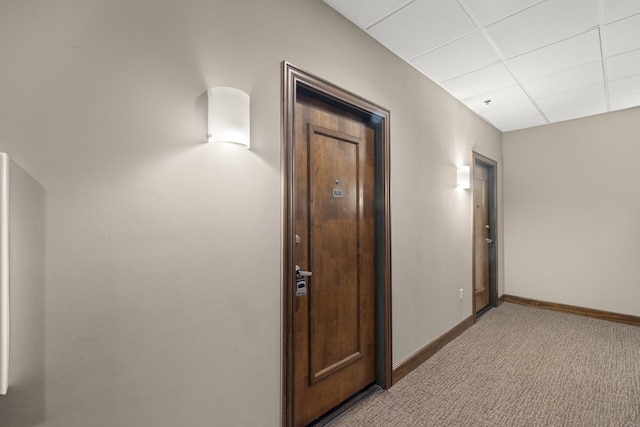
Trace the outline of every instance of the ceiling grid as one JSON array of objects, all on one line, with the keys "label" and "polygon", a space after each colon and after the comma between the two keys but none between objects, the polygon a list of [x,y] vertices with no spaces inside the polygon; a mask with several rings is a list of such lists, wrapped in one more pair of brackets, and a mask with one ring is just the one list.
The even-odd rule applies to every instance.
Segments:
[{"label": "ceiling grid", "polygon": [[486,120],[502,131],[509,131],[611,111],[640,105],[640,0],[484,0],[323,0],[384,45],[442,87]]},{"label": "ceiling grid", "polygon": [[606,107],[606,111],[611,111],[610,99],[608,74],[607,65],[607,58],[605,54],[604,47],[605,42],[604,41],[605,37],[606,37],[602,29],[604,26],[604,9],[603,0],[598,0],[597,7],[598,5],[598,21],[599,25],[598,29],[600,40],[600,46],[602,61],[602,66],[604,86]]}]

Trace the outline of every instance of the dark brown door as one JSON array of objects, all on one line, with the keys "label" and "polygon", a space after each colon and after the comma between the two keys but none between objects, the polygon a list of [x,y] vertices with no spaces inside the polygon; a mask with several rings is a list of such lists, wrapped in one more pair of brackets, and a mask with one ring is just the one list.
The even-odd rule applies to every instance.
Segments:
[{"label": "dark brown door", "polygon": [[294,143],[295,157],[295,263],[304,271],[308,271],[306,295],[296,295],[293,305],[293,362],[294,376],[293,417],[295,426],[304,426],[369,385],[375,382],[375,288],[374,131],[355,117],[314,100],[299,96],[295,105]]},{"label": "dark brown door", "polygon": [[475,272],[474,277],[475,311],[477,312],[485,308],[489,305],[489,246],[492,242],[490,238],[490,226],[488,210],[489,209],[488,192],[488,168],[484,164],[476,162],[474,169],[473,202],[474,208],[474,252],[475,256],[474,265]]}]

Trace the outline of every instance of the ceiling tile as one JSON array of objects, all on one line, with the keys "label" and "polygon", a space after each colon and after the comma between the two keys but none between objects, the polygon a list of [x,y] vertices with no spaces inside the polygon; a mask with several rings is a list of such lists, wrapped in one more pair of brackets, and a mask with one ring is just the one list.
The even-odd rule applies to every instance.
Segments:
[{"label": "ceiling tile", "polygon": [[[547,123],[546,119],[542,116],[519,86],[515,86],[487,94],[465,101],[465,104],[476,113],[495,126],[503,132],[545,124]],[[488,106],[484,101],[491,98],[491,102]]]},{"label": "ceiling tile", "polygon": [[606,57],[608,57],[640,48],[640,14],[609,24],[604,27],[605,35],[604,41]]},{"label": "ceiling tile", "polygon": [[412,0],[325,0],[323,1],[360,27],[365,29],[394,12]]},{"label": "ceiling tile", "polygon": [[640,74],[615,80],[610,80],[608,84],[609,86],[609,96],[612,98],[616,98],[630,95],[640,93]]},{"label": "ceiling tile", "polygon": [[596,102],[605,100],[605,94],[604,83],[595,85],[571,90],[545,97],[535,99],[537,104],[546,115],[548,111],[554,111],[568,109],[572,107]]},{"label": "ceiling tile", "polygon": [[490,123],[503,132],[507,132],[522,129],[543,125],[548,123],[538,112],[532,115],[518,116],[510,116],[509,114],[503,115],[492,120]]},{"label": "ceiling tile", "polygon": [[434,50],[411,61],[413,65],[435,81],[439,83],[479,69],[497,61],[499,57],[497,53],[479,30],[453,42]]},{"label": "ceiling tile", "polygon": [[[515,116],[528,116],[535,115],[538,111],[529,98],[519,86],[514,86],[477,96],[463,101],[469,108],[487,118],[495,117],[499,115],[508,114]],[[490,99],[489,105],[485,102]]]},{"label": "ceiling tile", "polygon": [[636,107],[640,106],[640,93],[630,95],[626,96],[617,98],[612,98],[610,101],[610,111],[614,111],[629,108]]},{"label": "ceiling tile", "polygon": [[527,81],[539,77],[552,74],[601,59],[599,32],[596,29],[588,32],[514,58],[506,61],[509,67],[520,81]]},{"label": "ceiling tile", "polygon": [[602,61],[596,61],[591,63],[528,81],[522,83],[526,91],[534,98],[540,98],[574,89],[590,86],[597,84],[602,84],[604,80]]},{"label": "ceiling tile", "polygon": [[406,60],[410,60],[475,30],[475,25],[456,1],[446,0],[417,0],[369,28],[368,33],[388,48]]},{"label": "ceiling tile", "polygon": [[609,23],[640,12],[640,1],[636,0],[606,0],[602,2],[604,23]]},{"label": "ceiling tile", "polygon": [[568,120],[604,113],[606,112],[606,104],[605,100],[601,100],[591,103],[574,106],[563,109],[549,111],[545,111],[545,114],[551,122],[556,122]]},{"label": "ceiling tile", "polygon": [[598,25],[598,17],[596,0],[547,0],[485,28],[505,57],[510,58],[575,35]]},{"label": "ceiling tile", "polygon": [[516,81],[501,61],[494,65],[445,82],[441,84],[443,88],[459,99],[464,100],[479,95],[516,85]]},{"label": "ceiling tile", "polygon": [[630,76],[636,74],[640,74],[640,49],[638,49],[633,51],[612,57],[607,59],[607,66],[608,78],[612,80]]},{"label": "ceiling tile", "polygon": [[475,16],[481,24],[485,26],[518,12],[537,3],[539,3],[544,0],[494,0],[490,1],[484,0],[461,0],[461,2],[467,5],[469,9]]}]

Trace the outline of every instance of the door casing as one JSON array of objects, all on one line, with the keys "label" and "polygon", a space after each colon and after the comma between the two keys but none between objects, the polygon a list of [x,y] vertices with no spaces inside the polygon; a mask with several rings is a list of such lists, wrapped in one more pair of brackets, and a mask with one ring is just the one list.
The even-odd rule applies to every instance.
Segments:
[{"label": "door casing", "polygon": [[374,129],[375,135],[375,189],[376,221],[375,228],[376,326],[376,384],[384,388],[392,386],[391,295],[391,252],[390,185],[389,111],[348,91],[304,71],[285,61],[283,65],[283,113],[282,172],[283,216],[282,311],[283,315],[282,354],[282,417],[283,425],[288,427],[293,424],[293,336],[294,332],[293,313],[295,274],[294,248],[295,242],[295,207],[294,116],[298,93],[304,93],[341,110],[367,118]]},{"label": "door casing", "polygon": [[[492,231],[493,244],[489,247],[489,307],[497,307],[499,303],[498,294],[498,249],[500,241],[498,231],[497,186],[498,174],[496,161],[472,150],[472,159],[471,163],[472,167],[470,175],[472,184],[474,181],[476,163],[484,165],[488,171],[488,208],[489,224]],[[477,313],[475,297],[475,281],[476,269],[475,236],[474,231],[476,222],[473,196],[474,192],[472,187],[471,195],[472,201],[472,290],[472,312],[474,323],[477,319]]]}]

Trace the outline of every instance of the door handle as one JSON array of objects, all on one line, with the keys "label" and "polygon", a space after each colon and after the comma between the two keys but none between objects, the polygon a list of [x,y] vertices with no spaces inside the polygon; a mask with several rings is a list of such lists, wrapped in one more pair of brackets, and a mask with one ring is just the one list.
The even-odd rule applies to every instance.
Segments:
[{"label": "door handle", "polygon": [[487,238],[485,240],[487,244],[491,244],[493,243],[493,239]]},{"label": "door handle", "polygon": [[307,285],[305,277],[311,276],[313,274],[309,271],[303,271],[297,264],[295,269],[296,279],[296,296],[299,297],[307,295]]},{"label": "door handle", "polygon": [[305,277],[312,276],[312,272],[310,271],[303,271],[297,264],[296,266],[296,270],[295,272],[297,277]]}]

